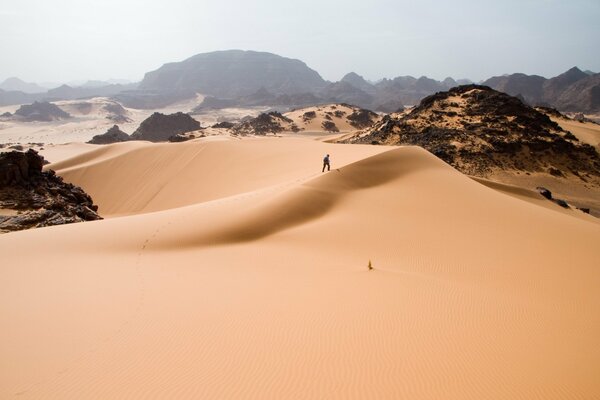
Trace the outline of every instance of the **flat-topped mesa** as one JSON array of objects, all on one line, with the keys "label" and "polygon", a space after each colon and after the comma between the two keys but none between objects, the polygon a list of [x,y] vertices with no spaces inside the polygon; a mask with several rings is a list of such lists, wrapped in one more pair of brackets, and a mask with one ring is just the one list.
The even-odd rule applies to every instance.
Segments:
[{"label": "flat-topped mesa", "polygon": [[181,112],[167,115],[156,112],[141,123],[137,130],[131,136],[131,140],[145,140],[153,142],[157,142],[168,141],[170,137],[181,134],[201,129],[201,124],[189,115]]},{"label": "flat-topped mesa", "polygon": [[80,188],[65,182],[51,170],[41,171],[45,161],[34,149],[26,152],[14,151],[0,154],[0,208],[10,212],[0,215],[0,233],[4,233],[26,229],[102,219],[97,213],[98,208],[93,203],[92,198]]},{"label": "flat-topped mesa", "polygon": [[485,86],[475,85],[464,85],[426,97],[420,104],[407,114],[393,117],[387,116],[367,131],[347,140],[348,142],[396,145],[405,144],[421,146],[465,173],[480,176],[487,176],[494,170],[511,170],[549,173],[555,176],[574,175],[583,179],[592,179],[600,182],[600,157],[593,147],[579,142],[575,136],[564,130],[546,115],[525,104],[519,99]]}]

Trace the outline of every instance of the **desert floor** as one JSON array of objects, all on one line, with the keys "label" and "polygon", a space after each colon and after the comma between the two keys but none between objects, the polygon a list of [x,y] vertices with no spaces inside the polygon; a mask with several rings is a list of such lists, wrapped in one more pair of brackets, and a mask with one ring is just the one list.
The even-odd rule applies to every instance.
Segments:
[{"label": "desert floor", "polygon": [[[170,398],[219,399],[587,399],[600,398],[600,260],[598,250],[600,227],[598,220],[577,210],[566,210],[526,190],[478,182],[463,175],[420,148],[330,144],[309,138],[280,137],[237,140],[226,138],[171,144],[126,143],[101,147],[74,145],[49,155],[53,169],[91,194],[106,220],[11,233],[0,236],[1,265],[0,270],[0,398],[49,399]],[[321,174],[321,158],[331,153],[332,171]]]}]

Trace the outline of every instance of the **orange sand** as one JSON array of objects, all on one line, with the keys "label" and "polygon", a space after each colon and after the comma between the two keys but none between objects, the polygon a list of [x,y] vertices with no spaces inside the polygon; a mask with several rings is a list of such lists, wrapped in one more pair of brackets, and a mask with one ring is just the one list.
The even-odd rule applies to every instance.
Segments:
[{"label": "orange sand", "polygon": [[[157,145],[132,143],[104,147],[52,166],[68,179],[86,188],[107,215],[123,215],[102,221],[18,232],[0,236],[3,261],[0,270],[0,398],[88,399],[93,398],[290,399],[586,399],[600,398],[600,274],[598,251],[600,224],[492,189],[462,175],[421,148],[337,145],[296,138],[240,140]],[[321,175],[321,156],[330,152],[334,170]],[[366,270],[370,260],[375,270]]]}]

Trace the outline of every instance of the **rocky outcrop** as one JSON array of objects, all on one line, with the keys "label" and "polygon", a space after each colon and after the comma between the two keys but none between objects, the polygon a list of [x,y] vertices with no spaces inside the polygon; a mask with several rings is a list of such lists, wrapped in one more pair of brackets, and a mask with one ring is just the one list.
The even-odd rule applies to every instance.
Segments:
[{"label": "rocky outcrop", "polygon": [[265,135],[270,133],[275,134],[287,130],[293,131],[298,130],[291,119],[286,117],[278,112],[261,113],[258,117],[239,123],[232,128],[232,133],[240,135]]},{"label": "rocky outcrop", "polygon": [[80,188],[65,182],[51,170],[43,171],[44,159],[35,150],[30,150],[24,153],[16,151],[0,154],[0,208],[4,210],[0,218],[0,233],[9,232],[26,229],[101,219],[91,198]]},{"label": "rocky outcrop", "polygon": [[180,112],[173,114],[167,115],[156,112],[141,123],[137,130],[131,136],[131,140],[145,140],[153,142],[159,142],[168,141],[170,137],[181,134],[201,129],[200,123],[187,114]]},{"label": "rocky outcrop", "polygon": [[86,143],[93,144],[108,144],[127,141],[131,140],[130,136],[124,132],[119,129],[118,125],[115,125],[108,130],[108,131],[103,134],[94,136],[91,140]]},{"label": "rocky outcrop", "polygon": [[379,116],[375,113],[366,109],[357,109],[351,114],[347,116],[347,119],[351,125],[357,129],[363,129],[372,126],[375,121]]},{"label": "rocky outcrop", "polygon": [[386,116],[372,128],[351,138],[348,142],[398,145],[399,144],[420,145],[464,173],[484,177],[497,170],[510,170],[528,172],[540,172],[563,177],[570,175],[585,182],[589,181],[600,182],[600,157],[594,147],[579,142],[575,136],[564,130],[547,116],[526,105],[519,99],[484,86],[468,85],[454,88],[446,92],[441,92],[426,98],[408,114],[396,117]]},{"label": "rocky outcrop", "polygon": [[14,114],[14,117],[26,122],[39,121],[47,122],[70,118],[70,115],[51,102],[34,102],[33,104],[21,106]]}]

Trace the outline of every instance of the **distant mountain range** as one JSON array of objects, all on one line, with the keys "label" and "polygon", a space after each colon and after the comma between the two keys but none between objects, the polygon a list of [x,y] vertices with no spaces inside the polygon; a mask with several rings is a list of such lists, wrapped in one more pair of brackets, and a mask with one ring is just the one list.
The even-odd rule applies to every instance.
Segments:
[{"label": "distant mountain range", "polygon": [[514,96],[522,97],[526,102],[532,105],[551,106],[565,111],[596,112],[600,111],[600,74],[594,74],[589,71],[585,72],[574,66],[564,73],[549,79],[535,75],[527,75],[519,73],[491,78],[482,83],[487,86]]},{"label": "distant mountain range", "polygon": [[[386,112],[396,111],[406,105],[416,104],[426,96],[460,85],[472,83],[468,80],[456,80],[450,77],[440,81],[424,77],[401,76],[372,83],[352,71],[337,82],[326,81],[314,70],[301,61],[263,52],[234,50],[198,54],[180,62],[167,63],[155,71],[148,72],[139,84],[124,84],[99,81],[88,81],[78,86],[64,85],[47,91],[38,85],[11,78],[0,84],[0,105],[19,104],[36,101],[61,100],[101,96],[110,96],[129,107],[150,109],[163,107],[174,102],[195,97],[198,92],[206,96],[199,109],[239,106],[259,106],[292,107],[332,102],[347,103],[374,110]],[[551,106],[565,111],[590,112],[600,112],[600,75],[574,67],[561,75],[548,79],[535,75],[516,74],[493,77],[482,83],[487,86],[521,98],[531,105]]]}]

